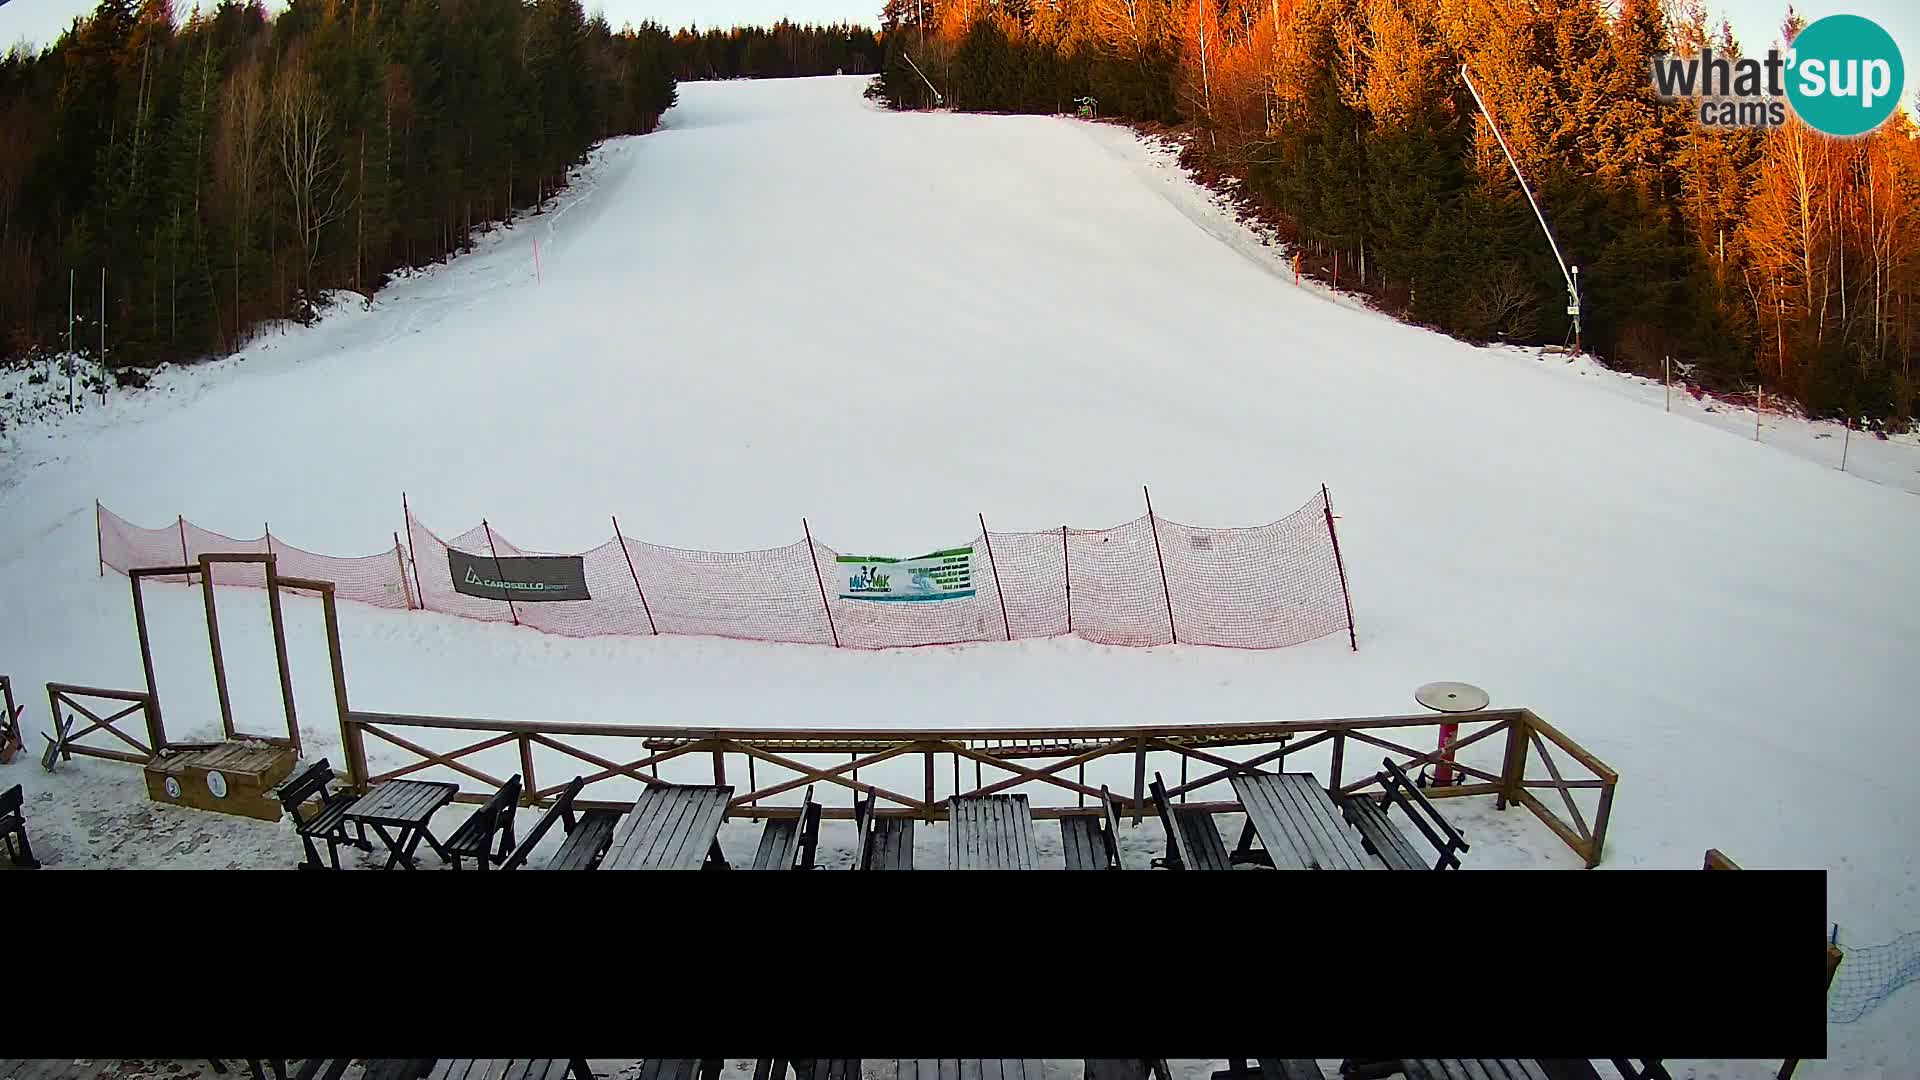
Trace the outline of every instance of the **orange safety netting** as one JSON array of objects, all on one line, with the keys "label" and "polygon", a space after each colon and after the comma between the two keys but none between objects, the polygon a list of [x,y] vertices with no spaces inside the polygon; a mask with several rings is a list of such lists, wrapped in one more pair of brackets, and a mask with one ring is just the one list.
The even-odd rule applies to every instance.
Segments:
[{"label": "orange safety netting", "polygon": [[[1203,529],[1149,515],[1108,529],[978,533],[959,548],[972,594],[922,603],[888,603],[839,595],[856,563],[840,563],[841,552],[806,538],[781,548],[733,553],[682,550],[618,537],[580,555],[591,600],[519,603],[474,596],[455,589],[448,549],[487,559],[532,555],[484,525],[445,540],[407,513],[408,545],[358,559],[326,556],[291,547],[276,538],[234,539],[179,520],[171,527],[144,530],[98,508],[100,560],[117,570],[190,564],[205,551],[272,551],[282,576],[332,580],[338,597],[391,608],[418,608],[485,621],[514,622],[563,636],[686,634],[871,648],[1036,638],[1072,634],[1103,644],[1142,646],[1179,642],[1245,648],[1272,648],[1305,642],[1351,626],[1344,578],[1324,491],[1285,519],[1253,528]],[[249,564],[215,564],[214,584],[262,586],[264,574]]]}]

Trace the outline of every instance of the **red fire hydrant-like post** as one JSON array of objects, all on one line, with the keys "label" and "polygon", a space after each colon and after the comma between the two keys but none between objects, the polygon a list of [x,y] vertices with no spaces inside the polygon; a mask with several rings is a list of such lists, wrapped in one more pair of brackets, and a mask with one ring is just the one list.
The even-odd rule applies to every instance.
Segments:
[{"label": "red fire hydrant-like post", "polygon": [[[1454,682],[1436,682],[1423,685],[1416,690],[1415,699],[1420,705],[1440,713],[1451,714],[1476,712],[1485,708],[1491,700],[1486,691],[1466,683]],[[1440,724],[1436,759],[1433,777],[1433,786],[1450,786],[1455,782],[1452,747],[1457,738],[1458,722]]]}]

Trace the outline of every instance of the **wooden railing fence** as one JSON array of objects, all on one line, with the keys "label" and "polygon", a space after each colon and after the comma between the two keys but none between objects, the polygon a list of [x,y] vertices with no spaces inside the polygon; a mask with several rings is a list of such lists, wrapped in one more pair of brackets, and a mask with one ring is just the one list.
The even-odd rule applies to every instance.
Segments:
[{"label": "wooden railing fence", "polygon": [[[1407,771],[1434,763],[1440,751],[1415,749],[1409,742],[1434,743],[1441,723],[1460,724],[1454,759],[1461,783],[1425,789],[1431,800],[1494,794],[1498,808],[1518,803],[1534,813],[1591,867],[1600,862],[1617,774],[1526,708],[1447,716],[1427,714],[1252,724],[1204,724],[1082,728],[750,729],[538,722],[349,711],[343,716],[347,784],[359,789],[440,767],[463,785],[459,800],[481,803],[518,771],[529,804],[554,797],[575,774],[587,780],[580,804],[625,807],[633,797],[597,797],[593,787],[611,782],[661,783],[660,766],[679,761],[680,782],[735,783],[735,812],[754,817],[790,816],[798,809],[768,801],[811,784],[844,789],[846,806],[826,798],[825,817],[850,818],[855,795],[873,794],[883,813],[942,821],[947,797],[1023,791],[1038,819],[1098,812],[1099,787],[1085,777],[1089,764],[1118,758],[1130,765],[1131,784],[1112,785],[1123,808],[1137,824],[1150,809],[1146,788],[1150,775],[1176,760],[1181,781],[1168,794],[1192,807],[1230,813],[1238,808],[1226,783],[1234,773],[1285,769],[1289,759],[1325,743],[1331,756],[1324,778],[1336,798],[1371,789],[1380,770],[1348,767],[1348,743],[1379,750]],[[1506,732],[1499,772],[1469,763],[1460,752]],[[381,745],[381,757],[400,763],[376,769],[369,764],[368,737]],[[788,775],[762,782],[757,774],[763,766]],[[1545,788],[1559,796],[1555,808],[1534,794]],[[1592,811],[1584,813],[1575,795],[1593,795]],[[897,762],[919,756],[918,776]],[[686,765],[703,758],[709,764],[690,777]],[[873,774],[890,761],[882,783]],[[430,745],[463,739],[445,750]],[[536,760],[551,761],[543,776]],[[973,766],[970,786],[962,771]]]},{"label": "wooden railing fence", "polygon": [[[141,692],[49,682],[47,688],[55,738],[61,760],[68,761],[76,754],[144,765],[167,744],[151,694]],[[144,741],[122,729],[119,724],[139,713]],[[83,737],[110,735],[132,750],[110,744],[105,746],[79,742]],[[91,722],[86,726],[68,730],[69,724],[77,724],[79,716]],[[127,703],[116,711],[108,712],[112,706],[102,702]],[[62,715],[68,718],[68,724],[61,723]]]}]

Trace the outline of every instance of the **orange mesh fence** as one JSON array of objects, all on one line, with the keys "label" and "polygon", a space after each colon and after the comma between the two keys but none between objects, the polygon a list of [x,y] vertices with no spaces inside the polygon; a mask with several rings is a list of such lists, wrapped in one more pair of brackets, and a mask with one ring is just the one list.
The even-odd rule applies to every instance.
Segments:
[{"label": "orange mesh fence", "polygon": [[[401,571],[404,555],[397,546],[383,553],[359,558],[321,555],[289,546],[277,538],[236,539],[182,521],[169,528],[147,529],[132,525],[103,507],[97,509],[100,563],[123,573],[136,568],[193,564],[201,554],[215,552],[271,552],[277,556],[277,570],[282,576],[332,581],[336,586],[336,598],[401,609],[418,606]],[[212,575],[215,584],[264,587],[264,571],[255,564],[214,564]],[[168,576],[154,580],[185,581],[184,577]]]},{"label": "orange mesh fence", "polygon": [[[580,556],[589,599],[560,602],[512,602],[463,592],[455,583],[449,550],[485,560],[547,554],[523,550],[486,524],[445,540],[407,513],[407,547],[360,558],[336,558],[292,548],[277,538],[236,539],[178,521],[170,528],[142,529],[99,509],[100,561],[118,570],[188,563],[205,551],[273,551],[281,575],[334,580],[340,597],[391,608],[420,608],[477,620],[516,623],[562,636],[677,634],[870,648],[1025,639],[1073,634],[1103,644],[1146,646],[1178,642],[1244,648],[1271,648],[1305,642],[1352,626],[1330,509],[1323,491],[1287,518],[1255,528],[1203,529],[1149,515],[1109,529],[979,533],[963,544],[911,561],[840,551],[808,538],[774,549],[732,553],[689,551],[618,536]],[[253,565],[216,565],[215,584],[261,586],[264,574]]]}]

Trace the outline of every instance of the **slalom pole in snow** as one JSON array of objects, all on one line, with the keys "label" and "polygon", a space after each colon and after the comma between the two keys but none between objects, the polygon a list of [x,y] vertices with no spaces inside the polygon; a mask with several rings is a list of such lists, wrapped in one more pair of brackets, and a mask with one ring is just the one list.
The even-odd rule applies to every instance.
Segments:
[{"label": "slalom pole in snow", "polygon": [[536,284],[540,284],[541,276],[538,243],[537,235],[533,240],[533,254],[536,271]]},{"label": "slalom pole in snow", "polygon": [[1850,446],[1851,424],[1851,416],[1846,421],[1845,434],[1843,438],[1843,455],[1840,470],[1845,473],[1847,462],[1847,456]]}]

